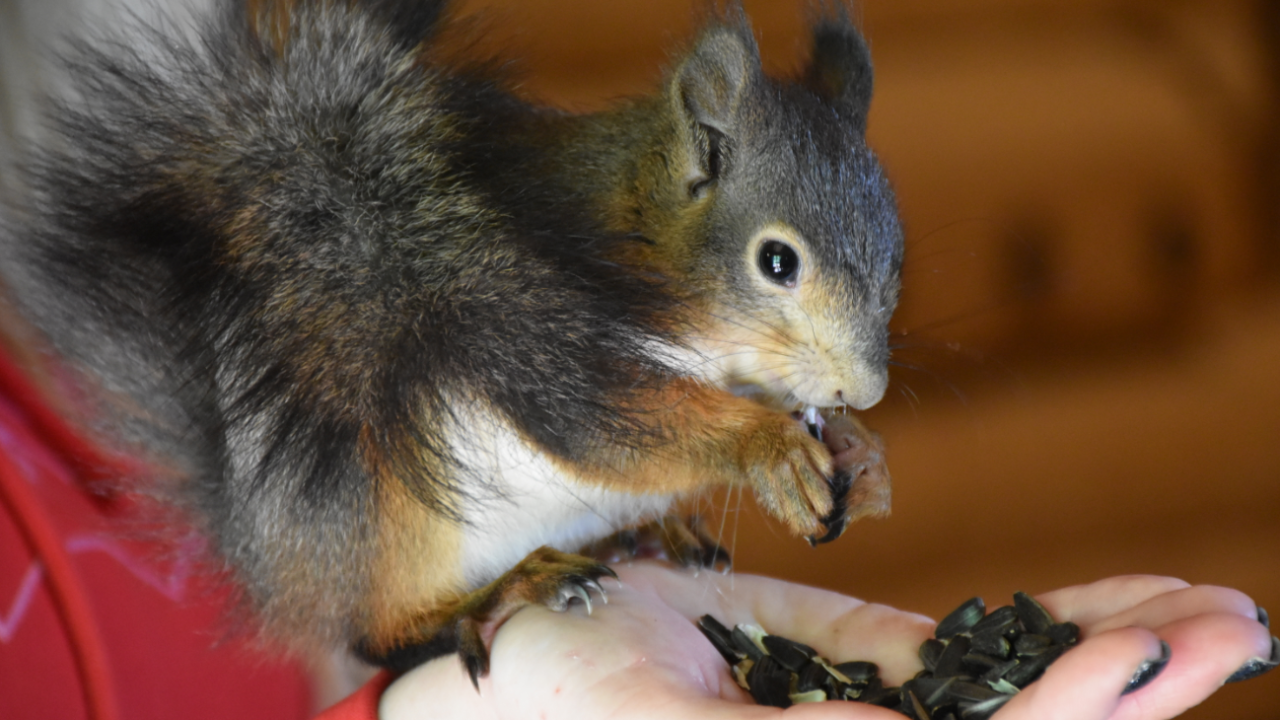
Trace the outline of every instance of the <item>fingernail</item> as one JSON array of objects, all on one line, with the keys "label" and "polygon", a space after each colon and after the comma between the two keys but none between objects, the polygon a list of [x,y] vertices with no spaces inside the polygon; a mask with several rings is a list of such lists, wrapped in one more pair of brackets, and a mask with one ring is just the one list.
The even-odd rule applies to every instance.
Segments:
[{"label": "fingernail", "polygon": [[1167,642],[1161,640],[1161,654],[1159,658],[1146,660],[1138,666],[1130,680],[1121,694],[1122,696],[1130,694],[1139,690],[1147,685],[1157,677],[1167,665],[1171,657],[1171,649]]},{"label": "fingernail", "polygon": [[1265,674],[1280,664],[1280,639],[1273,636],[1271,644],[1271,653],[1269,659],[1255,658],[1250,660],[1245,663],[1224,682],[1233,683],[1248,680]]},{"label": "fingernail", "polygon": [[1268,629],[1270,628],[1269,616],[1266,610],[1259,605],[1257,608],[1257,616],[1258,622]]}]

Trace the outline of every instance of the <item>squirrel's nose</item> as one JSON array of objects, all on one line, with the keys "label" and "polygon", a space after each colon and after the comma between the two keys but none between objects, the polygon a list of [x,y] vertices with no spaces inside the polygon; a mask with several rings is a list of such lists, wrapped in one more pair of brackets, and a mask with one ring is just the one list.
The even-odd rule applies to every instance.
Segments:
[{"label": "squirrel's nose", "polygon": [[837,390],[835,394],[838,401],[857,410],[864,410],[873,406],[881,400],[887,388],[888,380],[887,373],[868,373],[858,378],[859,382],[853,387]]}]

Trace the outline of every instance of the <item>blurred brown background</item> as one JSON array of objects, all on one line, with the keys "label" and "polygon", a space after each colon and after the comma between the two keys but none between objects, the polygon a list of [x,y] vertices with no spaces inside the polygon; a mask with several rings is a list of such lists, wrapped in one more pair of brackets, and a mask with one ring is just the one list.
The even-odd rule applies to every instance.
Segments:
[{"label": "blurred brown background", "polygon": [[[855,526],[839,542],[814,550],[759,517],[749,500],[729,516],[725,532],[740,571],[768,573],[939,616],[973,594],[1002,605],[1018,589],[1037,592],[1118,574],[1151,573],[1240,588],[1280,612],[1280,275],[1276,203],[1280,198],[1280,6],[1250,0],[865,0],[858,10],[878,71],[869,134],[896,186],[907,230],[908,258],[892,389],[866,419],[885,436],[895,480],[894,515]],[[696,28],[697,14],[686,0],[629,3],[586,0],[483,0],[465,5],[488,10],[494,47],[524,60],[526,91],[560,105],[585,110],[651,88],[672,50]],[[794,0],[747,0],[768,67],[782,71],[796,67],[804,54],[805,3]],[[1277,718],[1280,673],[1225,689],[1186,717]]]},{"label": "blurred brown background", "polygon": [[[895,515],[855,526],[837,543],[814,550],[759,517],[750,502],[729,506],[725,532],[740,571],[769,573],[938,616],[975,593],[1001,605],[1015,589],[1036,592],[1123,573],[1153,573],[1239,588],[1280,614],[1280,213],[1280,5],[1262,0],[864,0],[858,12],[875,57],[877,77],[869,134],[896,186],[907,230],[908,258],[892,389],[866,419],[885,436],[895,480]],[[696,28],[698,13],[688,0],[474,0],[464,11],[485,10],[491,33],[481,45],[522,59],[525,92],[566,107],[587,110],[652,87],[674,48]],[[794,69],[804,52],[805,3],[798,0],[747,0],[768,68]],[[1186,717],[1256,719],[1280,716],[1280,673],[1225,689]],[[11,134],[23,119],[9,102],[0,129]]]}]

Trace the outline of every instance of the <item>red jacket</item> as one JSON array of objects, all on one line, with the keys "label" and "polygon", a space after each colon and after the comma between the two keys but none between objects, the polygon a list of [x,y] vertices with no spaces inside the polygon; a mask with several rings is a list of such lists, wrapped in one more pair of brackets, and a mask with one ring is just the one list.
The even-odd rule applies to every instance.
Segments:
[{"label": "red jacket", "polygon": [[[99,497],[92,492],[94,482],[138,470],[126,459],[110,457],[75,433],[51,411],[14,363],[0,352],[0,717],[6,720],[87,718],[94,720],[161,718],[303,719],[312,715],[312,693],[306,674],[296,664],[271,658],[231,632],[225,621],[226,592],[197,574],[193,562],[199,539],[171,548],[130,538],[128,502]],[[381,676],[324,715],[324,720],[363,720],[376,717],[376,704],[388,678]]]}]

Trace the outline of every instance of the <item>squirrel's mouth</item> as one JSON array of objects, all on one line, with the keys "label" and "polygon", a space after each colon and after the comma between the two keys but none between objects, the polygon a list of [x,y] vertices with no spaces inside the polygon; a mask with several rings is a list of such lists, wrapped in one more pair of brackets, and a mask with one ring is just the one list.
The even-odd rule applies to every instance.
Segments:
[{"label": "squirrel's mouth", "polygon": [[822,408],[815,406],[803,406],[802,409],[790,413],[792,418],[804,426],[811,436],[823,443],[831,453],[837,468],[844,468],[855,462],[854,457],[862,460],[862,454],[870,447],[877,456],[882,456],[883,450],[879,437],[864,426],[848,408],[842,406],[831,408]]},{"label": "squirrel's mouth", "polygon": [[[814,437],[820,441],[824,440],[823,433],[826,423],[826,419],[824,416],[824,411],[816,406],[805,406],[802,410],[796,411],[791,413],[792,417],[798,421],[804,423],[809,433]],[[831,413],[835,412],[836,408],[825,409],[827,413]]]},{"label": "squirrel's mouth", "polygon": [[802,424],[811,436],[823,443],[831,453],[837,468],[844,468],[865,460],[863,456],[869,450],[877,462],[882,462],[883,446],[878,435],[870,431],[858,420],[854,411],[846,405],[828,407],[806,404],[792,405],[789,412],[784,399],[775,397],[759,385],[741,384],[730,388],[734,393],[781,412],[787,412],[798,423]]}]

